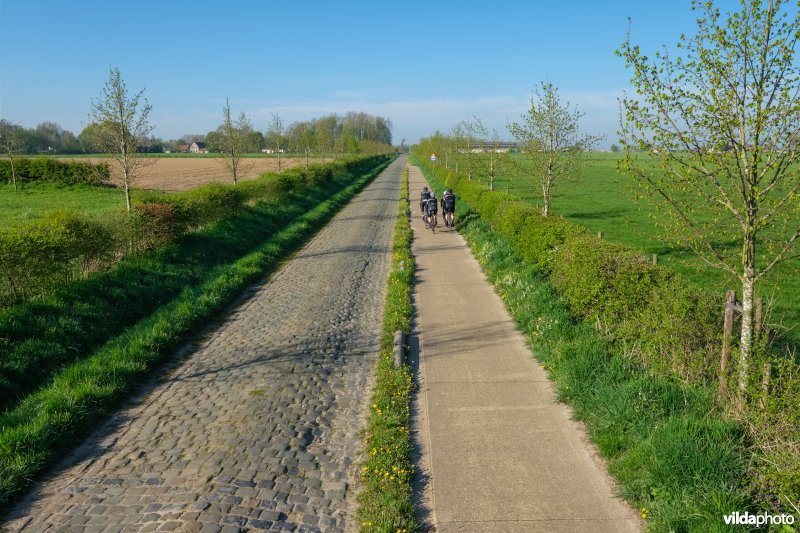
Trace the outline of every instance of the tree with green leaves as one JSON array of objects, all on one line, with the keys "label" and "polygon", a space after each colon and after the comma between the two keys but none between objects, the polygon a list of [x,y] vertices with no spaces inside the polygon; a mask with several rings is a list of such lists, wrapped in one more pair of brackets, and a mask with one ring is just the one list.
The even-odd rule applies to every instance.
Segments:
[{"label": "tree with green leaves", "polygon": [[315,134],[315,130],[313,122],[296,122],[289,126],[287,134],[288,144],[291,145],[293,150],[304,153],[305,157],[305,168],[308,170],[310,154],[316,143]]},{"label": "tree with green leaves", "polygon": [[601,137],[581,133],[579,123],[584,114],[575,109],[570,111],[570,102],[562,103],[557,87],[549,82],[542,82],[540,89],[536,89],[531,99],[531,107],[522,117],[520,122],[511,123],[508,127],[512,134],[516,138],[528,164],[529,171],[541,189],[543,205],[542,216],[549,216],[554,190],[558,184],[567,178],[576,176],[583,163],[584,155]]},{"label": "tree with green leaves", "polygon": [[249,142],[248,135],[252,130],[252,123],[245,113],[241,112],[236,120],[232,118],[230,105],[226,98],[226,104],[223,110],[223,123],[219,130],[219,137],[214,140],[218,143],[220,151],[223,155],[223,160],[226,167],[230,173],[235,186],[244,170],[241,163]]},{"label": "tree with green leaves", "polygon": [[278,158],[278,172],[282,170],[281,159],[286,147],[286,130],[284,122],[279,114],[272,114],[272,119],[267,130],[265,137],[267,144],[273,152],[277,154]]},{"label": "tree with green leaves", "polygon": [[481,155],[476,160],[478,164],[482,169],[488,180],[490,192],[494,190],[494,184],[496,177],[511,167],[511,161],[507,150],[503,149],[499,133],[496,129],[489,130],[480,119],[476,117],[473,124],[478,137],[477,145]]},{"label": "tree with green leaves", "polygon": [[13,189],[17,191],[17,183],[14,159],[21,151],[21,143],[19,137],[19,132],[22,128],[12,122],[2,119],[0,122],[0,148],[2,152],[10,161]]},{"label": "tree with green leaves", "polygon": [[[777,265],[792,258],[800,232],[800,176],[798,144],[800,140],[800,69],[794,55],[800,38],[800,14],[788,15],[786,0],[742,0],[740,11],[723,15],[711,2],[694,1],[691,8],[699,13],[695,35],[681,35],[675,53],[657,52],[651,60],[631,41],[630,32],[618,53],[632,71],[632,83],[637,95],[624,98],[622,122],[623,145],[628,152],[621,168],[639,181],[660,204],[667,206],[685,243],[709,265],[738,278],[742,288],[742,315],[738,377],[739,393],[743,396],[748,382],[748,365],[754,342],[754,302],[756,285]],[[646,152],[650,157],[642,159],[631,151]]]},{"label": "tree with green leaves", "polygon": [[111,154],[116,167],[118,176],[124,188],[127,211],[131,211],[131,200],[130,189],[144,166],[151,164],[154,160],[145,158],[136,150],[140,138],[149,135],[154,128],[149,122],[149,115],[152,108],[143,96],[144,88],[132,97],[128,96],[127,88],[118,68],[112,68],[100,99],[91,101],[90,121],[104,126],[97,129],[103,133],[95,138],[95,143],[105,152]]}]

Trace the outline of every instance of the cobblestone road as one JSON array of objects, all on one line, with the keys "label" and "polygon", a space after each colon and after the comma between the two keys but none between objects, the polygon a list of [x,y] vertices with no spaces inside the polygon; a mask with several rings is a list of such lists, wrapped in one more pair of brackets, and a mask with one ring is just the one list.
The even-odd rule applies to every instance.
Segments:
[{"label": "cobblestone road", "polygon": [[112,418],[13,510],[5,527],[10,530],[149,531],[209,531],[274,530],[308,532],[353,530],[354,463],[361,448],[359,434],[366,416],[379,335],[403,159],[394,162],[269,282],[259,287],[213,331],[146,391],[135,405]]}]

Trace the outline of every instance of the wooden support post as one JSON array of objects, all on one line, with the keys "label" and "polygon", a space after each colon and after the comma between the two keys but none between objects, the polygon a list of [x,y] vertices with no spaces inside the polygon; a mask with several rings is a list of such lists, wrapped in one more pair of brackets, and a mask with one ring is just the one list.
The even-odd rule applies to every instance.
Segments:
[{"label": "wooden support post", "polygon": [[728,369],[730,357],[730,349],[734,320],[734,309],[736,296],[734,291],[730,290],[726,292],[726,301],[724,315],[724,324],[723,343],[720,367],[719,386],[719,397],[724,400],[727,396],[728,392],[727,388],[728,374]]},{"label": "wooden support post", "polygon": [[657,254],[653,254],[652,259],[652,263],[654,266],[658,264],[658,256]]},{"label": "wooden support post", "polygon": [[762,410],[766,410],[768,403],[769,390],[769,386],[771,375],[771,363],[767,362],[769,363],[765,363],[764,368],[762,380],[762,391],[761,406]]},{"label": "wooden support post", "polygon": [[603,236],[603,232],[601,231],[599,231],[597,236],[598,238],[598,239],[602,240]]},{"label": "wooden support post", "polygon": [[763,298],[759,297],[756,300],[755,310],[754,329],[756,338],[760,338],[762,331],[763,307]]}]

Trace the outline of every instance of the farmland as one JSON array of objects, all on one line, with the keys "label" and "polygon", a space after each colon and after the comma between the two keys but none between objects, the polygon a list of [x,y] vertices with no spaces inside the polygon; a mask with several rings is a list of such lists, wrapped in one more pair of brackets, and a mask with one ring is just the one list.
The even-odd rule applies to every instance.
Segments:
[{"label": "farmland", "polygon": [[[557,188],[552,203],[552,211],[595,232],[603,232],[603,238],[624,243],[649,254],[658,254],[658,260],[677,271],[696,284],[719,292],[721,302],[726,289],[739,289],[739,283],[721,271],[710,268],[690,250],[678,243],[674,235],[666,235],[663,215],[654,209],[649,200],[636,199],[641,190],[632,179],[619,173],[616,169],[617,155],[594,153],[589,156],[579,177],[564,182]],[[770,321],[790,329],[794,338],[800,338],[800,277],[798,271],[800,260],[796,259],[780,265],[766,277],[759,289],[759,294],[774,305]],[[541,194],[532,181],[519,176],[512,178],[506,176],[495,180],[495,190],[511,193],[535,205],[541,205]]]},{"label": "farmland", "polygon": [[[10,184],[0,183],[0,222],[6,229],[42,215],[51,209],[68,209],[93,215],[116,209],[124,209],[124,195],[115,187],[84,185],[71,185],[41,182],[30,182],[22,185],[15,191]],[[187,155],[175,153],[173,157],[153,157],[152,163],[143,168],[141,177],[134,184],[135,189],[170,191],[182,191],[192,189],[211,182],[229,183],[230,178],[222,158],[197,154]],[[242,164],[244,171],[242,180],[251,180],[264,173],[277,171],[278,159],[273,157],[247,157]],[[81,160],[94,163],[109,162],[109,157],[58,157],[63,161],[72,162]],[[286,169],[305,165],[305,158],[281,158],[281,168]],[[309,159],[311,164],[321,162],[321,158]],[[142,193],[134,189],[134,199]]]},{"label": "farmland", "polygon": [[[211,182],[228,182],[230,177],[222,158],[209,156],[197,156],[176,157],[153,157],[142,170],[142,176],[134,183],[135,188],[169,191],[179,191],[186,190]],[[242,172],[240,179],[253,179],[263,173],[278,171],[278,159],[274,157],[248,157],[241,162]],[[305,164],[305,158],[283,158],[280,160],[282,169],[300,166]],[[85,160],[93,163],[108,162],[108,158],[96,157],[78,158],[63,158],[67,161]],[[318,163],[320,159],[310,160],[310,163]]]}]

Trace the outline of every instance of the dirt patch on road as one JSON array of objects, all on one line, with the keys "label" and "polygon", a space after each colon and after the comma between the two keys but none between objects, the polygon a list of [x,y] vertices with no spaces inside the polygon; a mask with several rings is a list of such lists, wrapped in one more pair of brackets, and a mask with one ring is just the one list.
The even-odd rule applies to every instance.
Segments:
[{"label": "dirt patch on road", "polygon": [[[204,157],[193,158],[189,157],[161,157],[148,160],[147,164],[141,170],[141,176],[133,183],[134,188],[170,191],[179,191],[191,189],[210,182],[231,182],[230,174],[222,158]],[[253,179],[263,173],[278,171],[278,158],[244,158],[240,164],[240,179],[244,180]],[[305,165],[305,158],[282,158],[281,163],[282,169]],[[93,163],[112,162],[106,158],[71,158],[67,161],[85,160]],[[312,159],[309,163],[316,163],[322,160]],[[112,184],[119,185],[118,180],[112,180]]]}]

